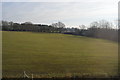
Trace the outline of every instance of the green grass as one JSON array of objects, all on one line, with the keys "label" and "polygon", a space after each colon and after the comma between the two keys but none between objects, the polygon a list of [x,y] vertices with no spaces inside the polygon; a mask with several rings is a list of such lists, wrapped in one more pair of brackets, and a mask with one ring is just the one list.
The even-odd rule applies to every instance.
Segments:
[{"label": "green grass", "polygon": [[105,74],[109,76],[110,75],[114,76],[115,75],[117,74],[118,68],[118,47],[117,43],[110,41],[99,39],[90,38],[78,36],[61,34],[53,33],[42,33],[22,32],[6,32],[4,31],[2,32],[3,36],[2,48],[3,52],[3,77],[7,76],[6,75],[10,77],[13,76],[13,77],[18,74],[22,74],[24,70],[25,71],[29,74],[29,73],[33,73],[35,77],[42,77],[40,76],[48,77],[55,76],[59,77],[64,76],[78,75],[78,76],[82,75],[87,74],[98,76]]}]

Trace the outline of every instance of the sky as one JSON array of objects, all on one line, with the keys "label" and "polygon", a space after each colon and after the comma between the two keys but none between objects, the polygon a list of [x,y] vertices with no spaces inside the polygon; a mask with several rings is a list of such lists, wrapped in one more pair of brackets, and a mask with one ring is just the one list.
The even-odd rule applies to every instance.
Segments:
[{"label": "sky", "polygon": [[118,17],[118,2],[119,0],[84,0],[75,0],[77,1],[71,0],[66,0],[68,1],[62,0],[61,2],[59,1],[50,1],[46,0],[44,1],[32,0],[28,1],[22,0],[17,0],[13,2],[14,1],[8,0],[4,0],[2,3],[2,19],[4,20],[16,22],[20,23],[27,22],[37,23],[44,24],[50,24],[55,23],[59,21],[63,22],[67,27],[78,27],[78,26],[83,24],[87,26],[92,22],[101,20],[103,19],[112,22],[114,24],[115,24]]}]

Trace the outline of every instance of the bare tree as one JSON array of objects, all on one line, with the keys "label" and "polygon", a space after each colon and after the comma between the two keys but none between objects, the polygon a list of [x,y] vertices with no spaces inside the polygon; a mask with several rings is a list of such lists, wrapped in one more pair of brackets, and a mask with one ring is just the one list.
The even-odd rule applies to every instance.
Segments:
[{"label": "bare tree", "polygon": [[58,27],[57,23],[52,23],[51,27],[52,26],[56,28]]},{"label": "bare tree", "polygon": [[94,23],[93,21],[90,25],[91,28],[98,28],[99,26],[99,24],[96,20]]},{"label": "bare tree", "polygon": [[58,22],[58,27],[60,28],[64,28],[65,26],[65,24],[61,22]]},{"label": "bare tree", "polygon": [[99,27],[102,28],[108,29],[112,28],[113,25],[111,25],[113,24],[105,20],[101,20],[100,22],[99,20]]},{"label": "bare tree", "polygon": [[85,25],[81,25],[78,27],[82,30],[85,30],[86,26]]},{"label": "bare tree", "polygon": [[56,28],[64,28],[65,26],[65,24],[61,22],[57,22],[59,23],[53,23],[52,26]]}]

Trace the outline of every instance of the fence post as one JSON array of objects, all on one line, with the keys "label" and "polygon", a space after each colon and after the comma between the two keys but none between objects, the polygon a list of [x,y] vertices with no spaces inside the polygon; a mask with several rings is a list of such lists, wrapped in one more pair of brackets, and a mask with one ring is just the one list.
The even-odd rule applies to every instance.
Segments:
[{"label": "fence post", "polygon": [[29,77],[24,70],[24,78],[29,78]]},{"label": "fence post", "polygon": [[32,75],[32,80],[33,80],[33,73]]}]

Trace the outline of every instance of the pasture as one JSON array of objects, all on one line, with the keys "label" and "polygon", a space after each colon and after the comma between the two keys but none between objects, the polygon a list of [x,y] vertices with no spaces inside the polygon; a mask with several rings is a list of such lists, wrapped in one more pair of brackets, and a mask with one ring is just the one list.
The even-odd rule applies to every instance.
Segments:
[{"label": "pasture", "polygon": [[106,40],[91,38],[79,36],[54,33],[43,33],[23,32],[17,32],[3,31],[2,34],[3,35],[2,40],[2,47],[3,73],[3,77],[16,77],[16,75],[21,75],[25,70],[28,75],[32,73],[35,77],[60,77],[69,76],[69,77],[74,75],[79,76],[83,75],[100,76],[113,76],[117,74],[118,68],[118,46],[116,42],[114,42]]}]

